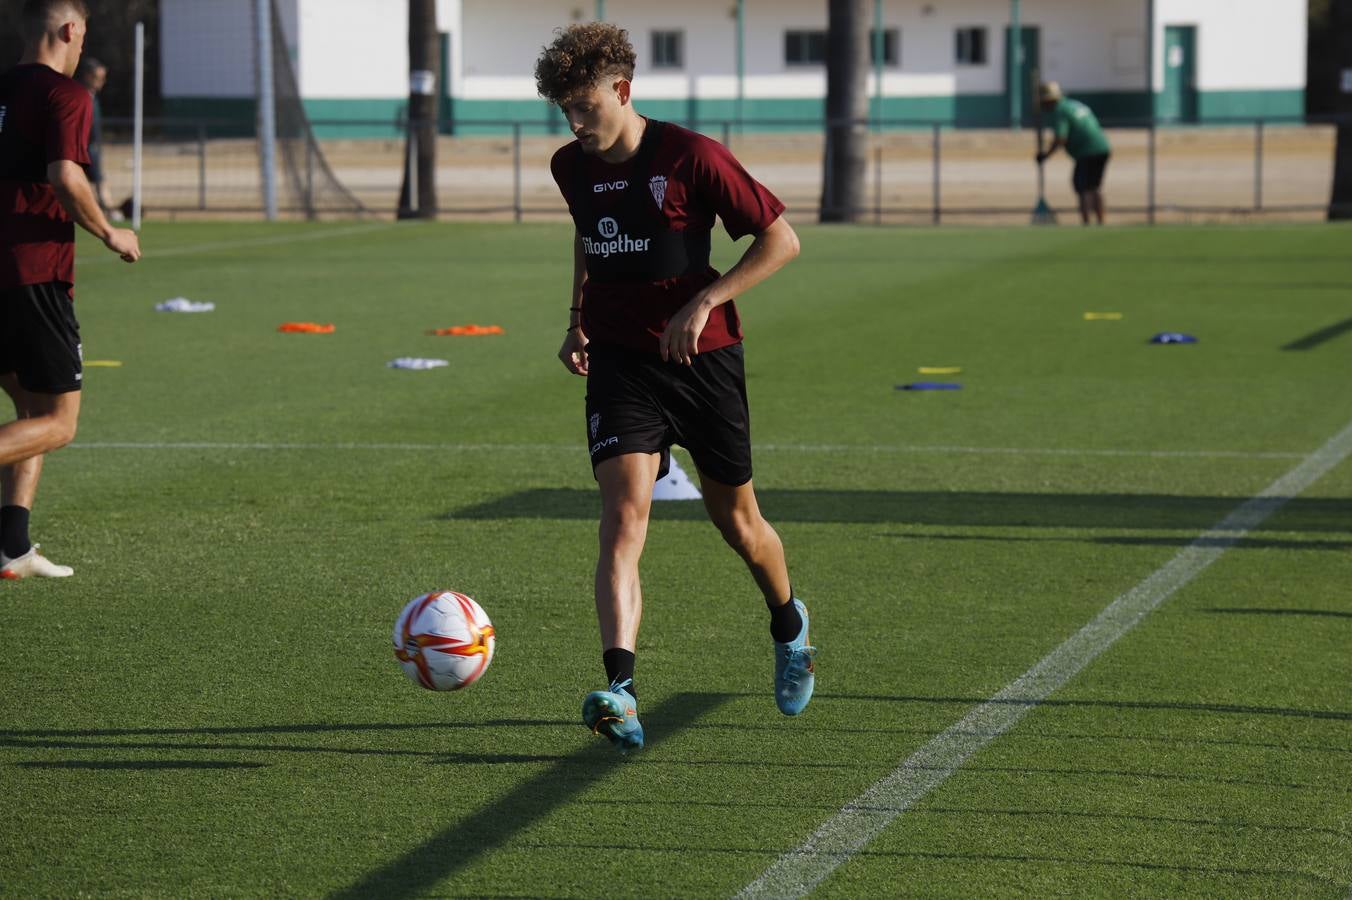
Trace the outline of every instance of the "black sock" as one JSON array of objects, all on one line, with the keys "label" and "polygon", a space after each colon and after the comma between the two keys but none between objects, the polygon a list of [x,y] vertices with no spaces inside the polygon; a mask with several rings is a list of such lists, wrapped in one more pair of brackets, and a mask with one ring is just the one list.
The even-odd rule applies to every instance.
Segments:
[{"label": "black sock", "polygon": [[797,637],[802,628],[802,618],[791,596],[790,601],[778,606],[769,606],[771,618],[770,630],[773,640],[780,643],[788,643]]},{"label": "black sock", "polygon": [[30,510],[20,506],[0,506],[0,549],[6,557],[13,559],[25,555],[31,548],[28,531]]},{"label": "black sock", "polygon": [[633,683],[633,677],[635,665],[635,653],[619,648],[612,648],[603,651],[603,661],[610,684],[622,683],[627,679],[631,683],[624,689],[637,700],[637,692]]}]

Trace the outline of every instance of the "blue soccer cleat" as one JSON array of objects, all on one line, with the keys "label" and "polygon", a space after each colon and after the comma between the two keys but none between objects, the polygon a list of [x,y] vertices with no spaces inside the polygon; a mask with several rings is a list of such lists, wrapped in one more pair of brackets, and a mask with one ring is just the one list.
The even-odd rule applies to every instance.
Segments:
[{"label": "blue soccer cleat", "polygon": [[802,619],[802,627],[796,639],[786,643],[774,642],[775,662],[775,697],[779,710],[786,715],[795,716],[802,712],[810,700],[813,692],[815,679],[813,660],[817,649],[808,644],[809,624],[808,610],[800,600],[793,598],[791,602],[795,604]]},{"label": "blue soccer cleat", "polygon": [[595,734],[606,737],[623,753],[643,748],[644,742],[644,732],[637,715],[636,700],[625,688],[633,682],[629,678],[621,683],[612,683],[606,691],[594,691],[587,695],[582,704],[582,717],[585,725]]}]

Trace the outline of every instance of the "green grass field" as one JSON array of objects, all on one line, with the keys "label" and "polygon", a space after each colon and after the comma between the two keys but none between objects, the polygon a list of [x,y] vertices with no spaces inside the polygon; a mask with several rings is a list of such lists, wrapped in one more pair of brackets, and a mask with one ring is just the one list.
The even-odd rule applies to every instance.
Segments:
[{"label": "green grass field", "polygon": [[[776,713],[763,601],[695,503],[658,504],[642,569],[648,605],[637,668],[649,748],[621,759],[580,726],[580,698],[603,681],[590,593],[598,503],[584,449],[583,383],[554,358],[567,321],[568,226],[151,224],[143,263],[131,268],[82,243],[78,295],[86,360],[121,360],[122,368],[89,368],[77,443],[49,458],[32,530],[52,558],[77,568],[72,580],[0,583],[0,894],[6,896],[695,897],[735,895],[870,787],[1349,425],[1352,333],[1332,328],[1352,316],[1352,231],[1331,227],[914,231],[802,227],[803,257],[742,300],[760,498],[782,536],[820,648],[816,699],[799,719]],[[815,887],[815,896],[1085,896],[1348,897],[1352,857],[1352,463],[1342,462],[1248,533],[1002,736],[994,736]],[[498,655],[482,682],[459,694],[437,695],[408,683],[390,652],[392,620],[409,597],[446,586],[478,597],[498,627]],[[922,366],[961,366],[961,392],[898,392]],[[504,326],[499,338],[430,337],[425,330],[469,322]],[[178,295],[218,304],[206,315],[156,314],[153,304]],[[395,356],[446,357],[450,367],[418,373],[385,368]],[[337,323],[333,335],[278,334],[291,319]],[[1197,334],[1194,346],[1150,346],[1160,330]],[[1085,311],[1121,312],[1122,320],[1085,321]],[[725,266],[739,249],[722,241],[715,253]]]}]

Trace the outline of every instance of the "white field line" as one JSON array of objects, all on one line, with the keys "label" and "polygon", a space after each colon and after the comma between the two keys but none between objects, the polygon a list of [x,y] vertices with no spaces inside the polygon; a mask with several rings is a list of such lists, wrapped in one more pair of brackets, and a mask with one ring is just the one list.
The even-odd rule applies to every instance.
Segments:
[{"label": "white field line", "polygon": [[1009,685],[915,752],[898,767],[839,810],[798,847],[784,854],[736,897],[803,897],[864,847],[913,804],[942,783],[970,757],[1013,726],[1040,703],[1075,676],[1175,592],[1193,580],[1231,546],[1352,453],[1352,426],[1350,422],[1344,429],[1261,492],[1240,505],[1140,583],[1115,599],[1094,619]]},{"label": "white field line", "polygon": [[67,445],[67,449],[107,450],[232,450],[285,451],[430,451],[499,452],[520,451],[529,452],[578,450],[582,444],[502,444],[480,443],[336,443],[241,442],[78,442]]},{"label": "white field line", "polygon": [[[954,446],[896,445],[762,444],[755,447],[756,452],[818,453],[943,454],[1034,456],[1068,456],[1200,459],[1251,459],[1258,460],[1303,459],[1305,454],[1285,452],[1193,451],[1044,448],[993,448]],[[314,443],[300,442],[131,442],[98,441],[73,443],[68,446],[74,449],[196,450],[324,450],[528,452],[577,450],[582,444],[558,443],[431,443],[367,442]]]},{"label": "white field line", "polygon": [[[368,233],[383,230],[389,230],[400,227],[397,223],[382,222],[344,228],[328,229],[310,232],[302,232],[233,241],[222,241],[168,248],[163,250],[155,250],[153,244],[146,248],[143,259],[151,261],[162,258],[212,252],[222,250],[244,249],[318,240]],[[102,255],[77,260],[77,268],[123,261],[112,254],[106,252]]]}]

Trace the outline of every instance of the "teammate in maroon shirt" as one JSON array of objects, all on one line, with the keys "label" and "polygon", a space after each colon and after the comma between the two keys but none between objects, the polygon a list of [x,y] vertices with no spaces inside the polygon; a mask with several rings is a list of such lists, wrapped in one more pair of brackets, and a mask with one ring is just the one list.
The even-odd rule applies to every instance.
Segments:
[{"label": "teammate in maroon shirt", "polygon": [[[558,356],[570,372],[587,377],[587,441],[602,503],[595,597],[609,689],[590,693],[583,702],[583,722],[624,751],[643,747],[634,678],[634,657],[642,605],[638,564],[645,540],[654,483],[668,472],[671,444],[683,445],[695,460],[707,511],[729,545],[743,558],[769,606],[775,661],[775,698],[782,713],[795,716],[808,704],[814,679],[807,610],[793,595],[781,540],[760,512],[753,488],[741,327],[733,301],[799,254],[798,236],[781,216],[785,206],[746,172],[726,148],[702,135],[639,115],[630,101],[635,55],[625,30],[601,22],[563,28],[536,64],[539,94],[562,109],[577,140],[556,152],[550,166],[576,225],[571,321]],[[717,216],[733,239],[755,236],[741,260],[724,275],[709,266],[710,236]]]},{"label": "teammate in maroon shirt", "polygon": [[14,402],[17,418],[0,428],[0,577],[69,576],[73,570],[49,562],[28,539],[28,521],[45,453],[68,444],[75,434],[80,406],[82,370],[79,328],[73,309],[74,265],[74,224],[79,224],[129,263],[141,257],[136,233],[109,225],[82,167],[90,163],[87,146],[92,110],[90,91],[72,78],[83,50],[88,12],[83,0],[26,0],[22,13],[25,49],[19,65],[0,75],[0,266],[0,383]]}]

